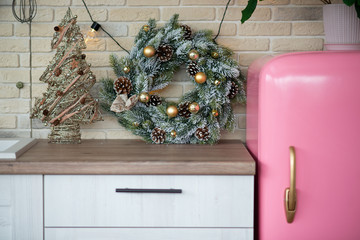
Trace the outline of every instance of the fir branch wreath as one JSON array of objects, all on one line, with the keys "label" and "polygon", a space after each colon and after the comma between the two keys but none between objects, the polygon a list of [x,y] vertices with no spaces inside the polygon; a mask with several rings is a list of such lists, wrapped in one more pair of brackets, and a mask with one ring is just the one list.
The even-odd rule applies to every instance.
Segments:
[{"label": "fir branch wreath", "polygon": [[[101,104],[104,109],[115,114],[120,124],[137,135],[141,136],[145,141],[153,143],[178,144],[182,143],[201,144],[214,144],[220,139],[220,129],[232,130],[234,126],[234,117],[231,102],[245,102],[245,81],[240,72],[237,62],[231,58],[232,51],[222,46],[218,45],[212,37],[212,31],[204,30],[192,33],[190,26],[179,24],[177,13],[162,28],[156,28],[156,23],[154,19],[149,20],[148,24],[144,25],[135,38],[135,44],[129,55],[121,58],[111,54],[110,62],[118,79],[114,81],[110,79],[102,79]],[[186,66],[189,77],[196,87],[183,95],[178,103],[168,102],[155,94],[156,91],[164,88],[172,81],[174,73],[178,70],[180,66]]]}]

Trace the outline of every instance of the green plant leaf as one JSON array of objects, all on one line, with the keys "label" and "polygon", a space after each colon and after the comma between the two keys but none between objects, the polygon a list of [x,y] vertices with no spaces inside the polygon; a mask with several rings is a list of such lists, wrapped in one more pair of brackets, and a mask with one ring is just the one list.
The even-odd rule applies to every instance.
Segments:
[{"label": "green plant leaf", "polygon": [[357,1],[355,0],[343,0],[343,1],[347,6],[351,6]]},{"label": "green plant leaf", "polygon": [[360,18],[360,1],[359,1],[355,3],[355,8],[357,13],[357,17]]},{"label": "green plant leaf", "polygon": [[241,23],[243,23],[249,19],[252,15],[256,8],[257,4],[257,0],[249,0],[247,5],[243,11],[242,9],[242,14]]}]

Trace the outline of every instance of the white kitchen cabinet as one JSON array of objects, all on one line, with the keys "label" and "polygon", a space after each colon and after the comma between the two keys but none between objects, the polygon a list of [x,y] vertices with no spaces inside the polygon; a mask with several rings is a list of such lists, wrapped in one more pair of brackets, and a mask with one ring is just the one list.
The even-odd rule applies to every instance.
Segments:
[{"label": "white kitchen cabinet", "polygon": [[[45,240],[77,240],[84,239],[101,240],[105,239],[138,240],[203,240],[248,240],[253,239],[253,215],[254,177],[249,175],[230,176],[200,175],[195,176],[175,175],[71,175],[48,175],[44,177],[44,195],[43,194],[43,175],[0,175],[0,240],[42,240],[45,231]],[[181,189],[183,193],[121,193],[114,191],[119,188],[154,189]],[[44,196],[45,222],[43,225],[43,196]]]},{"label": "white kitchen cabinet", "polygon": [[43,240],[43,192],[42,175],[0,175],[0,240]]}]

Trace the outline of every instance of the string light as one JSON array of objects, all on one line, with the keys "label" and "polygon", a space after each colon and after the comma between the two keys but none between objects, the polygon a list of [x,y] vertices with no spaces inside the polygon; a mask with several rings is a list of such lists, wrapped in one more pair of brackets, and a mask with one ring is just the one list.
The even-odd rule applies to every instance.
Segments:
[{"label": "string light", "polygon": [[[119,47],[129,54],[130,54],[130,52],[120,45],[119,42],[116,41],[111,34],[110,34],[99,24],[95,21],[94,21],[90,12],[84,0],[82,0],[83,3],[85,7],[92,22],[93,22],[90,28],[92,28],[87,32],[87,36],[85,38],[88,38],[88,42],[91,39],[96,39],[97,30],[101,28]],[[85,40],[86,43],[86,39]],[[94,36],[96,37],[93,37]]]},{"label": "string light", "polygon": [[88,31],[85,35],[85,43],[87,44],[91,42],[97,42],[98,40],[97,35],[98,37],[98,31],[101,26],[101,25],[96,22],[93,22],[93,23]]}]

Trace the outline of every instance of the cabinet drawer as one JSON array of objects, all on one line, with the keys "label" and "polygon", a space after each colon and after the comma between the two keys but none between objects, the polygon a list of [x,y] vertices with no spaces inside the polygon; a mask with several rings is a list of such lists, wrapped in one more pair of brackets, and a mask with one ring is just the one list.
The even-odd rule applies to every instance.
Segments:
[{"label": "cabinet drawer", "polygon": [[45,240],[81,240],[85,239],[98,240],[142,240],[253,240],[253,229],[249,228],[233,229],[205,228],[201,229],[197,228],[46,228],[45,233]]},{"label": "cabinet drawer", "polygon": [[[50,227],[249,227],[253,227],[253,211],[254,181],[253,176],[217,176],[139,175],[104,176],[63,176],[45,176],[44,188],[45,186],[45,226]],[[183,193],[138,193],[116,192],[119,188],[148,189],[181,189]]]}]

